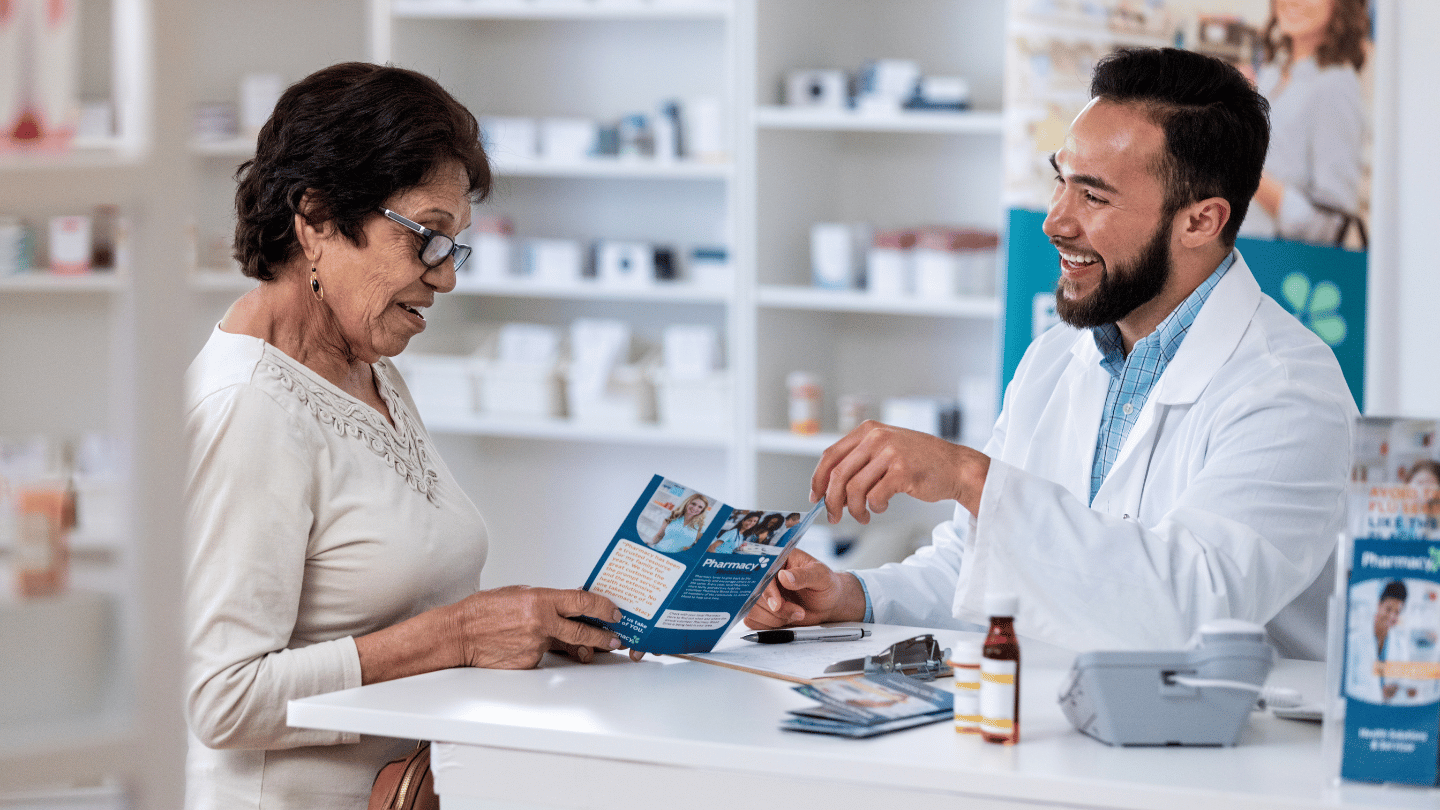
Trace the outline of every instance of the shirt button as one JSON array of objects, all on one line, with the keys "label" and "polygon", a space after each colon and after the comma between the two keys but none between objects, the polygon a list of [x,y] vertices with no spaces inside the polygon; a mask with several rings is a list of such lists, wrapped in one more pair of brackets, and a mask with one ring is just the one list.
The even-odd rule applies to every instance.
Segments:
[{"label": "shirt button", "polygon": [[1122,411],[1126,416],[1131,415],[1133,411],[1133,407],[1129,402],[1123,405]]}]

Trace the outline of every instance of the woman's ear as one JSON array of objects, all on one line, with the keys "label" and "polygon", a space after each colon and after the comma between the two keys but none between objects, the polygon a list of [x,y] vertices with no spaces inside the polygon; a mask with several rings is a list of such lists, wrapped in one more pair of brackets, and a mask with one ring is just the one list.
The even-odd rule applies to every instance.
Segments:
[{"label": "woman's ear", "polygon": [[294,216],[294,227],[297,238],[308,263],[312,265],[318,263],[323,252],[324,243],[334,234],[334,220],[326,216],[320,224],[315,224],[315,220],[320,218],[319,213],[320,207],[315,190],[307,189],[300,202],[299,209]]}]

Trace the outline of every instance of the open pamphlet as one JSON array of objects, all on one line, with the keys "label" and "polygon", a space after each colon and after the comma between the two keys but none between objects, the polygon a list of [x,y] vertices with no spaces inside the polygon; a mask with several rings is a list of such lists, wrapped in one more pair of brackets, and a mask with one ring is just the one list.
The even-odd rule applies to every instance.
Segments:
[{"label": "open pamphlet", "polygon": [[1358,420],[1345,548],[1340,558],[1349,572],[1343,595],[1343,617],[1331,623],[1344,625],[1331,640],[1332,659],[1343,634],[1344,664],[1339,701],[1344,713],[1341,776],[1350,780],[1440,785],[1440,593],[1440,450],[1435,419],[1368,418]]},{"label": "open pamphlet", "polygon": [[656,474],[649,483],[607,547],[585,584],[584,589],[610,598],[623,613],[621,621],[602,625],[616,633],[630,648],[651,654],[707,653],[736,622],[743,618],[823,507],[823,501],[804,512],[739,510]]},{"label": "open pamphlet", "polygon": [[818,706],[790,711],[791,716],[781,721],[781,729],[861,738],[951,719],[953,715],[953,694],[948,691],[899,673],[884,673],[835,678],[794,687],[795,691],[820,702]]}]

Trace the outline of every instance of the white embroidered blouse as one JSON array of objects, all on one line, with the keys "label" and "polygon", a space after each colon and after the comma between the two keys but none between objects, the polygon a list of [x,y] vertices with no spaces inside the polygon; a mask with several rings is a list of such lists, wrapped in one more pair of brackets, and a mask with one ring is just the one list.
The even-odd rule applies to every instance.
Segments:
[{"label": "white embroidered blouse", "polygon": [[479,513],[435,453],[402,380],[386,359],[373,365],[378,388],[395,424],[259,338],[225,333],[217,328],[188,371],[186,425],[191,448],[186,518],[190,555],[186,582],[187,716],[192,735],[187,765],[187,808],[363,808],[375,772],[414,743],[383,738],[291,728],[285,722],[287,700],[361,685],[355,638],[474,593],[487,552],[487,535]]}]

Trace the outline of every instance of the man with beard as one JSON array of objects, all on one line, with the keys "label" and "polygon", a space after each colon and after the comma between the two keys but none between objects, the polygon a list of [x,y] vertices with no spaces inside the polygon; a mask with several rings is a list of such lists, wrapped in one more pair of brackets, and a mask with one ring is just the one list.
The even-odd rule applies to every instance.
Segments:
[{"label": "man with beard", "polygon": [[1333,580],[1324,574],[1342,529],[1355,405],[1331,350],[1261,291],[1233,242],[1260,179],[1268,141],[1267,104],[1239,72],[1219,60],[1174,49],[1139,49],[1115,53],[1096,66],[1089,104],[1072,123],[1062,148],[1052,158],[1057,182],[1044,228],[1060,257],[1057,310],[1064,322],[1031,344],[1006,392],[1002,411],[984,453],[919,433],[866,421],[825,452],[812,478],[812,500],[824,499],[832,523],[847,510],[863,524],[898,492],[927,501],[956,500],[955,517],[934,529],[933,542],[900,564],[842,574],[796,551],[746,619],[751,628],[855,620],[934,627],[967,627],[984,621],[986,593],[1018,593],[1020,632],[1073,650],[1179,647],[1207,620],[1234,618],[1265,624],[1282,656],[1321,659],[1325,650],[1325,605]]}]

